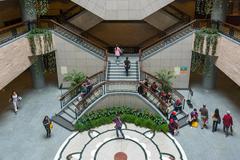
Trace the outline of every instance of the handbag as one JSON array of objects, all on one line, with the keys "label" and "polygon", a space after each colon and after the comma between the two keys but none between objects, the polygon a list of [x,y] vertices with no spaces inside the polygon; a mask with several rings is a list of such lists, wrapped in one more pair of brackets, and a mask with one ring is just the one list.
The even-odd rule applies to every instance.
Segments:
[{"label": "handbag", "polygon": [[17,99],[19,101],[23,100],[22,99],[22,97],[18,96]]},{"label": "handbag", "polygon": [[53,127],[53,123],[51,121],[50,123],[50,129],[54,128]]}]

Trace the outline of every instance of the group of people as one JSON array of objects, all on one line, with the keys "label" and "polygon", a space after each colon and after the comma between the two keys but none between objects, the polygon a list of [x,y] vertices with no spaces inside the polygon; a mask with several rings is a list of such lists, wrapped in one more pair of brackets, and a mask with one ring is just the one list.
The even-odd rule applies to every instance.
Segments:
[{"label": "group of people", "polygon": [[[221,124],[221,120],[223,123],[223,130],[226,136],[227,137],[230,133],[232,136],[233,132],[233,119],[230,113],[230,111],[227,111],[225,115],[224,115],[222,119],[221,118],[219,111],[219,109],[215,109],[215,111],[212,116],[212,132],[216,132],[219,124]],[[206,106],[207,105],[203,105],[203,107],[199,109],[201,122],[201,129],[208,128],[209,117],[208,110]],[[190,112],[189,119],[189,125],[193,127],[198,127],[199,117],[197,116],[199,116],[198,112],[196,108],[195,107],[191,113]]]},{"label": "group of people", "polygon": [[[119,62],[119,58],[123,52],[122,51],[118,45],[116,45],[116,47],[114,49],[116,59],[116,63],[119,64],[120,60]],[[130,75],[128,73],[130,72],[128,72],[130,68],[131,64],[131,63],[128,58],[127,56],[126,59],[124,61],[124,66],[126,74],[126,76]]]}]

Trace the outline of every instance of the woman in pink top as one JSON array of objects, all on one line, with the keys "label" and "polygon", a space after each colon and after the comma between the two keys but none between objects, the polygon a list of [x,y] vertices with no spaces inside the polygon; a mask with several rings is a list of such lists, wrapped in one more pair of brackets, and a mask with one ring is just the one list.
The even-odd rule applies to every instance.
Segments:
[{"label": "woman in pink top", "polygon": [[118,59],[120,56],[122,52],[122,51],[118,46],[117,44],[115,48],[115,50],[114,48],[116,58],[116,62],[120,61]]}]

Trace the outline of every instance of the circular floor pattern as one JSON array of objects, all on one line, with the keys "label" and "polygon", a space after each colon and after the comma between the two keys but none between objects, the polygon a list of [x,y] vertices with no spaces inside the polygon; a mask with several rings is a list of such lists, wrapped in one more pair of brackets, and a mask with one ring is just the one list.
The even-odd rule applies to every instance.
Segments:
[{"label": "circular floor pattern", "polygon": [[123,133],[125,134],[125,139],[120,138],[116,138],[116,133],[113,125],[102,126],[94,130],[88,131],[81,133],[75,133],[66,140],[62,145],[56,155],[54,160],[131,160],[135,159],[140,160],[171,160],[175,157],[175,160],[188,160],[183,150],[178,142],[170,135],[159,132],[154,133],[146,129],[137,127],[131,124],[127,124],[127,128],[123,129]]},{"label": "circular floor pattern", "polygon": [[136,154],[137,155],[139,156],[138,160],[147,160],[147,154],[145,150],[141,145],[134,141],[130,139],[112,139],[104,143],[99,147],[98,148],[95,154],[94,160],[95,159],[97,160],[110,159],[108,160],[113,159],[115,153],[119,151],[123,152],[127,154],[129,159],[131,160],[136,158]]},{"label": "circular floor pattern", "polygon": [[114,160],[127,160],[128,159],[127,155],[123,152],[119,152],[114,155]]}]

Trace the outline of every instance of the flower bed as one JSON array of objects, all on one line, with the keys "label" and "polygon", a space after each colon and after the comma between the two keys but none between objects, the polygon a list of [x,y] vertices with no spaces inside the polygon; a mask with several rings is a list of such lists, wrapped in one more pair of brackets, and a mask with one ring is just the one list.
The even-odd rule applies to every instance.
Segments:
[{"label": "flower bed", "polygon": [[119,112],[120,116],[121,114],[121,119],[123,122],[136,124],[134,125],[138,126],[148,128],[154,131],[162,131],[166,133],[168,130],[168,125],[166,121],[160,116],[158,115],[154,115],[150,113],[145,110],[138,110],[128,107],[123,106],[125,107],[118,107],[106,108],[91,112],[87,114],[86,114],[79,119],[78,120],[75,125],[75,129],[81,132],[104,125],[112,123],[113,120]]}]

